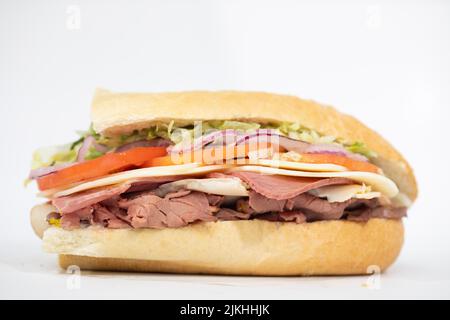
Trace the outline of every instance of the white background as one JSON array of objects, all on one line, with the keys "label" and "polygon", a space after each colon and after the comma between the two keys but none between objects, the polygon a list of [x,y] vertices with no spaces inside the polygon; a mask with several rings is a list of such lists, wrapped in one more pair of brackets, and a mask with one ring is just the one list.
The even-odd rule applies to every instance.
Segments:
[{"label": "white background", "polygon": [[[0,1],[0,103],[2,122],[1,155],[0,298],[34,298],[113,298],[318,298],[450,298],[450,214],[447,203],[449,198],[450,42],[450,2],[431,1],[298,1],[29,1]],[[71,285],[73,279],[58,269],[55,257],[41,252],[40,242],[33,234],[28,221],[29,208],[40,201],[34,196],[35,188],[24,189],[22,183],[28,172],[32,150],[39,146],[64,143],[76,139],[75,130],[88,128],[90,98],[97,85],[118,91],[166,91],[200,89],[223,89],[256,90],[292,94],[331,104],[357,117],[389,139],[415,167],[421,194],[406,220],[406,243],[398,262],[379,279],[379,291],[365,287],[366,277],[317,278],[264,278],[82,273],[79,289]]]}]

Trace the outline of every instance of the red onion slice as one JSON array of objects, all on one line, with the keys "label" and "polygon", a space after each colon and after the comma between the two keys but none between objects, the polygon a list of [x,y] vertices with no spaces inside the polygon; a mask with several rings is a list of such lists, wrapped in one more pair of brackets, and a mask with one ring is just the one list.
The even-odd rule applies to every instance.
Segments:
[{"label": "red onion slice", "polygon": [[65,164],[60,164],[52,166],[43,167],[35,169],[30,171],[29,175],[29,179],[36,179],[43,176],[56,172],[60,170],[68,167],[76,163],[63,163]]},{"label": "red onion slice", "polygon": [[98,144],[93,136],[87,136],[83,141],[83,143],[78,152],[77,158],[77,162],[81,162],[84,161],[87,154],[92,147],[93,147],[99,152],[104,154],[108,151],[108,147],[104,145],[100,144]]},{"label": "red onion slice", "polygon": [[340,146],[332,144],[312,144],[306,149],[304,153],[308,153],[312,154],[317,153],[321,153],[341,155],[357,161],[362,161],[367,162],[368,160],[366,157],[360,154],[353,153]]},{"label": "red onion slice", "polygon": [[123,152],[134,148],[141,147],[167,147],[171,145],[172,143],[171,141],[166,139],[160,138],[154,138],[156,139],[148,140],[141,140],[129,143],[121,146],[116,149],[115,152]]},{"label": "red onion slice", "polygon": [[310,144],[302,141],[292,139],[288,137],[279,134],[277,131],[268,129],[264,129],[260,130],[257,130],[256,133],[246,135],[241,137],[236,140],[236,146],[244,143],[259,143],[257,144],[265,143],[269,143],[276,148],[277,146],[287,150],[288,151],[294,151],[298,153],[304,153],[306,149],[310,146]]},{"label": "red onion slice", "polygon": [[107,146],[100,144],[99,144],[96,142],[94,142],[94,146],[96,150],[102,153],[107,153],[109,149]]},{"label": "red onion slice", "polygon": [[168,152],[171,153],[182,153],[194,151],[200,149],[205,146],[216,141],[220,138],[223,139],[220,141],[230,142],[234,142],[235,138],[240,135],[238,131],[230,129],[226,130],[215,131],[197,138],[193,141],[187,145],[183,145],[181,144],[173,147],[169,147]]},{"label": "red onion slice", "polygon": [[87,136],[83,141],[82,145],[79,150],[78,153],[76,161],[79,162],[81,162],[85,160],[85,157],[91,147],[95,142],[95,138],[92,136]]}]

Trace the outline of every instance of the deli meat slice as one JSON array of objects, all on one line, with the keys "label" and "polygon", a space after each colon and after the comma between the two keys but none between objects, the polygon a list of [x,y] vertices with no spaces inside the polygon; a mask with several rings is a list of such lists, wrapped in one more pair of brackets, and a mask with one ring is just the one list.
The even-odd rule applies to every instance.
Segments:
[{"label": "deli meat slice", "polygon": [[141,178],[133,181],[131,185],[130,189],[127,190],[127,192],[138,192],[152,190],[158,187],[162,184],[188,178],[188,176],[184,176],[181,175],[177,176],[173,176],[153,177]]},{"label": "deli meat slice", "polygon": [[57,208],[60,213],[71,213],[83,208],[85,208],[102,201],[113,197],[122,194],[130,188],[130,184],[121,184],[123,185],[109,186],[85,191],[71,195],[56,198],[52,200],[52,204]]},{"label": "deli meat slice", "polygon": [[162,184],[184,178],[184,176],[168,176],[166,177],[154,177],[144,178],[125,184],[103,187],[85,191],[53,199],[52,204],[58,209],[60,213],[70,213],[114,197],[126,192],[139,192],[147,190],[152,190]]},{"label": "deli meat slice", "polygon": [[132,199],[121,199],[118,204],[120,208],[124,209],[128,212],[123,219],[129,222],[133,228],[154,228],[177,227],[181,227],[196,221],[215,221],[218,219],[212,214],[207,196],[203,193],[199,192],[191,192],[187,190],[181,190],[177,192],[168,194],[163,198],[157,196],[151,193],[140,195]]},{"label": "deli meat slice", "polygon": [[[337,220],[342,218],[348,212],[352,212],[355,220],[357,215],[368,210],[379,206],[379,201],[376,199],[367,200],[363,199],[350,199],[344,202],[328,202],[327,200],[316,197],[308,193],[303,193],[293,198],[285,200],[277,200],[267,198],[257,192],[251,191],[248,199],[242,199],[237,202],[237,210],[246,213],[257,215],[261,214],[274,213],[280,214],[281,213],[301,211],[304,214],[308,222],[324,220]],[[363,216],[360,220],[364,220]]]},{"label": "deli meat slice", "polygon": [[255,216],[256,219],[272,221],[287,222],[294,222],[298,224],[305,223],[307,219],[304,213],[300,211],[291,211],[287,212],[273,213],[268,213],[262,214]]},{"label": "deli meat slice", "polygon": [[367,221],[372,218],[395,219],[400,219],[407,216],[407,208],[403,207],[396,208],[379,206],[380,207],[375,207],[371,208],[356,210],[348,215],[347,219],[351,221],[356,221],[363,222]]},{"label": "deli meat slice", "polygon": [[350,184],[355,183],[351,180],[346,178],[317,178],[295,177],[276,175],[268,175],[251,172],[236,172],[231,174],[231,175],[239,178],[249,185],[250,188],[256,192],[270,199],[281,200],[289,199],[295,197],[300,194],[307,192],[311,190],[326,186],[335,185]]},{"label": "deli meat slice", "polygon": [[238,211],[228,208],[221,208],[215,215],[219,220],[224,221],[244,220],[248,220],[251,218],[251,214]]}]

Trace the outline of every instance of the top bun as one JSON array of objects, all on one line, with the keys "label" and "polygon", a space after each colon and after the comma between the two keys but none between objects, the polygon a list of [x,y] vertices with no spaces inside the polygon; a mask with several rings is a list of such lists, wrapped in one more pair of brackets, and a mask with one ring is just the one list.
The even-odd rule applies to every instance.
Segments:
[{"label": "top bun", "polygon": [[196,120],[234,120],[260,122],[298,122],[303,126],[324,135],[329,135],[350,143],[360,140],[379,155],[374,161],[388,177],[395,181],[402,193],[408,196],[412,202],[417,198],[417,184],[411,167],[399,152],[388,142],[376,132],[372,130],[353,117],[339,112],[332,107],[319,104],[309,100],[304,100],[291,96],[257,92],[222,91],[218,92],[197,91],[192,92],[156,93],[115,93],[102,89],[97,89],[92,103],[91,116],[95,131],[110,135],[122,134],[137,129],[141,129],[160,122],[167,122],[173,120],[178,124],[189,124]]}]

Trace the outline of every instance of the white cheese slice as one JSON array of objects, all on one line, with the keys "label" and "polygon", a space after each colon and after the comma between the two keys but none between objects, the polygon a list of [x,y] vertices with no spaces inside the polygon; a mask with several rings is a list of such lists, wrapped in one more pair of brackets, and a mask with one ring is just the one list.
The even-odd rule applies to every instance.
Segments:
[{"label": "white cheese slice", "polygon": [[185,179],[176,181],[169,183],[164,184],[158,187],[155,192],[157,195],[162,197],[166,195],[167,193],[177,191],[181,189],[185,189],[203,192],[212,194],[228,196],[248,196],[248,191],[246,187],[242,181],[238,178],[208,178],[204,179]]},{"label": "white cheese slice", "polygon": [[392,199],[391,200],[394,207],[410,207],[413,203],[413,201],[405,194],[401,192],[399,193]]},{"label": "white cheese slice", "polygon": [[330,202],[343,202],[353,198],[360,199],[370,199],[377,198],[381,196],[381,192],[372,192],[370,187],[364,185],[355,184],[351,185],[344,185],[328,186],[309,191],[309,193],[321,198],[326,198]]},{"label": "white cheese slice", "polygon": [[248,166],[241,166],[228,169],[228,172],[241,171],[247,171],[256,172],[264,174],[274,174],[290,176],[323,178],[330,177],[337,177],[348,178],[353,180],[373,187],[373,190],[380,192],[389,198],[395,197],[399,191],[395,183],[391,180],[383,175],[367,172],[348,171],[342,172],[313,172],[290,170],[268,167],[246,165]]}]

